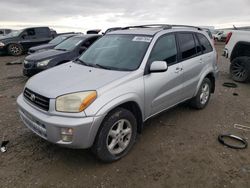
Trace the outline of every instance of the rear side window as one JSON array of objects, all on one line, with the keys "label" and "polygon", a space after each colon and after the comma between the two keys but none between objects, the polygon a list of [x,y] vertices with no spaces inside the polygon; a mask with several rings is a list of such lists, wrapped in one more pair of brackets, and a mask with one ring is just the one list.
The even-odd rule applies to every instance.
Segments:
[{"label": "rear side window", "polygon": [[149,61],[151,63],[154,61],[165,61],[170,65],[176,63],[177,59],[177,50],[175,36],[174,34],[169,34],[171,35],[166,35],[160,38],[156,43],[152,51],[150,56]]},{"label": "rear side window", "polygon": [[181,58],[182,60],[190,58],[196,55],[196,47],[193,35],[192,33],[179,33],[178,35],[178,39],[180,48]]},{"label": "rear side window", "polygon": [[202,48],[203,53],[208,53],[212,51],[213,51],[213,49],[210,43],[207,38],[203,35],[201,34],[197,34],[199,40]]},{"label": "rear side window", "polygon": [[48,37],[49,36],[49,32],[50,32],[48,28],[36,28],[35,31],[36,31],[36,35],[40,37]]}]

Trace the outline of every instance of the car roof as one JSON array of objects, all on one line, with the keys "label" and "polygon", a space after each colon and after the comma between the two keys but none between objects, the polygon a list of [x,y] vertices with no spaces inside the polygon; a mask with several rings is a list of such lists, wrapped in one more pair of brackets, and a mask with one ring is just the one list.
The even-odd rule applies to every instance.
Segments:
[{"label": "car roof", "polygon": [[85,39],[93,37],[99,37],[103,35],[95,34],[84,34],[86,35],[82,34],[78,34],[78,35],[73,36],[70,38],[80,38]]},{"label": "car roof", "polygon": [[201,28],[193,26],[179,25],[162,25],[154,24],[156,25],[152,25],[154,27],[151,27],[151,25],[136,26],[134,26],[122,28],[119,30],[112,31],[107,33],[107,35],[114,34],[122,34],[141,35],[147,35],[152,36],[158,33],[164,31],[162,32],[166,33],[166,31],[172,32],[177,31],[181,31],[200,32],[205,32],[205,30]]}]

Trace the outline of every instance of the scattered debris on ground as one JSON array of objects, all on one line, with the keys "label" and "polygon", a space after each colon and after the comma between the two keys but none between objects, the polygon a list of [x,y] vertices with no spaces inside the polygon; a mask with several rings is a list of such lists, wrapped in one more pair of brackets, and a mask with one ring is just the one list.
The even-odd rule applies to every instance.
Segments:
[{"label": "scattered debris on ground", "polygon": [[229,82],[226,82],[222,84],[224,85],[222,86],[232,88],[237,88],[239,86],[237,84]]}]

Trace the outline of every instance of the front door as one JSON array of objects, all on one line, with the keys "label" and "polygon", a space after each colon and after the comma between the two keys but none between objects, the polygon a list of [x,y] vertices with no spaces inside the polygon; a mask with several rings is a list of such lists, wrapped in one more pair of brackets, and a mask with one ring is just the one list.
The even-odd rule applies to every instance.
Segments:
[{"label": "front door", "polygon": [[182,64],[177,62],[177,54],[176,39],[175,34],[168,34],[159,38],[154,47],[149,58],[148,63],[150,64],[154,61],[166,61],[168,65],[168,70],[164,72],[154,73],[149,73],[144,76],[145,96],[145,116],[148,117],[158,113],[180,102],[181,98],[182,86]]}]

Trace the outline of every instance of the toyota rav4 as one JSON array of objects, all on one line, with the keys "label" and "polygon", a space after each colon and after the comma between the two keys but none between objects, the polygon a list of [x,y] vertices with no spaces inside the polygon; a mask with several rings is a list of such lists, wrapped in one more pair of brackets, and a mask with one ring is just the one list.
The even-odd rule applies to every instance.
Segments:
[{"label": "toyota rav4", "polygon": [[107,162],[118,160],[127,154],[135,142],[138,133],[142,131],[144,122],[157,114],[185,101],[190,100],[190,104],[197,109],[202,109],[208,104],[211,94],[215,89],[215,80],[218,72],[216,51],[206,31],[196,27],[176,25],[145,25],[122,28],[119,30],[108,33],[96,42],[83,54],[76,60],[48,70],[32,77],[27,83],[22,94],[18,97],[17,101],[21,118],[26,126],[39,136],[48,141],[63,146],[73,148],[91,148],[98,158]]}]

